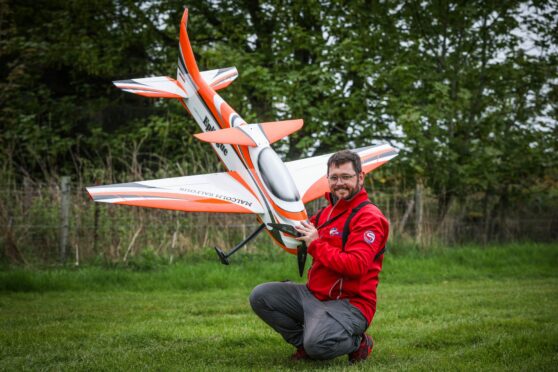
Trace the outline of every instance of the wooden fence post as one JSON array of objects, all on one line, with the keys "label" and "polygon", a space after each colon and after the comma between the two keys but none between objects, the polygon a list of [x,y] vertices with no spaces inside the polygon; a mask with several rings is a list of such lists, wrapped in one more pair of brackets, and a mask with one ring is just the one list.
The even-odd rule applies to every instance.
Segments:
[{"label": "wooden fence post", "polygon": [[423,194],[422,196],[423,190],[422,183],[416,183],[415,194],[415,212],[416,230],[416,242],[419,246],[422,244],[423,234]]},{"label": "wooden fence post", "polygon": [[69,228],[69,218],[70,196],[70,177],[64,175],[61,179],[61,214],[60,237],[60,247],[59,245],[60,262],[64,264],[66,257],[66,250],[68,242]]},{"label": "wooden fence post", "polygon": [[407,204],[407,206],[403,216],[399,224],[398,229],[398,234],[400,237],[403,233],[405,229],[406,224],[411,213],[414,208],[415,204],[415,198],[411,198]]}]

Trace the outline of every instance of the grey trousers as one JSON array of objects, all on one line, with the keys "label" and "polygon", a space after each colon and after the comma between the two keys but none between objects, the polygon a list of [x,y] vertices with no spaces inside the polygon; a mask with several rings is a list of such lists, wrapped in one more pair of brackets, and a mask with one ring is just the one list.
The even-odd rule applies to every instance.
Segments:
[{"label": "grey trousers", "polygon": [[250,303],[255,313],[276,331],[289,343],[297,347],[303,346],[307,354],[313,359],[329,359],[355,351],[359,346],[361,338],[367,327],[366,320],[360,311],[346,300],[320,301],[314,297],[305,285],[288,282],[271,282],[259,285],[253,290],[250,296]]}]

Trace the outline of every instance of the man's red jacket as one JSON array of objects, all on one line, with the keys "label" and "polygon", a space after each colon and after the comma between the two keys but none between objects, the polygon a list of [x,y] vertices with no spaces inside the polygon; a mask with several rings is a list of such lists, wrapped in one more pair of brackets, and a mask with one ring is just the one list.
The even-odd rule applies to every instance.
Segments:
[{"label": "man's red jacket", "polygon": [[319,222],[314,215],[310,221],[318,228],[319,238],[314,240],[308,247],[308,252],[313,258],[312,266],[308,271],[308,279],[307,286],[317,299],[323,301],[341,299],[348,299],[350,303],[360,310],[370,325],[376,309],[376,290],[378,283],[378,276],[382,267],[383,255],[377,256],[385,246],[389,232],[389,224],[386,218],[376,206],[369,204],[363,207],[352,219],[350,225],[350,230],[344,251],[342,251],[342,236],[345,223],[352,209],[368,199],[367,194],[363,187],[350,201],[344,199],[338,200],[333,206],[330,192],[325,195],[330,204],[319,214]]}]

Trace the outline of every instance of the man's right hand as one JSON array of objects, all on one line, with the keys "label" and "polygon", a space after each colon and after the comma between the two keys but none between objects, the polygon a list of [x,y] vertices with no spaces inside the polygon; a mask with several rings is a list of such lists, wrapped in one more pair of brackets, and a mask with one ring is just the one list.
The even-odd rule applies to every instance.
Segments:
[{"label": "man's right hand", "polygon": [[308,222],[303,221],[300,226],[295,226],[296,230],[300,233],[302,234],[302,236],[297,238],[296,239],[300,241],[304,241],[308,247],[314,240],[315,240],[319,238],[318,230],[316,229],[314,225]]}]

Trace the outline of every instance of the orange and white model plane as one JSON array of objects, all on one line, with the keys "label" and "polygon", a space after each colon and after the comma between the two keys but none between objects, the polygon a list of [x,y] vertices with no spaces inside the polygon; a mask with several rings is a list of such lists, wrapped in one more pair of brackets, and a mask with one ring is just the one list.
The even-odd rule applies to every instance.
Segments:
[{"label": "orange and white model plane", "polygon": [[[115,81],[115,85],[125,91],[148,97],[177,99],[195,119],[203,132],[193,135],[201,141],[209,142],[226,168],[227,172],[90,187],[86,189],[94,201],[117,204],[193,212],[210,212],[254,214],[261,225],[253,233],[227,253],[215,247],[222,263],[228,264],[230,256],[265,229],[277,244],[286,251],[298,256],[299,273],[302,275],[306,258],[306,246],[295,238],[299,233],[293,228],[309,218],[304,204],[320,197],[329,190],[326,175],[328,154],[284,163],[270,145],[301,128],[304,124],[302,119],[263,123],[248,124],[215,92],[228,86],[238,75],[236,68],[232,67],[200,72],[198,68],[186,30],[188,14],[187,8],[183,14],[180,27],[178,67],[176,80],[169,77],[154,77]],[[397,156],[397,150],[389,145],[378,145],[353,150],[362,160],[363,171],[367,173]]]}]

